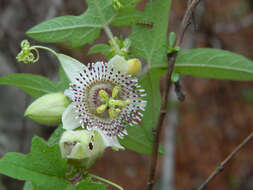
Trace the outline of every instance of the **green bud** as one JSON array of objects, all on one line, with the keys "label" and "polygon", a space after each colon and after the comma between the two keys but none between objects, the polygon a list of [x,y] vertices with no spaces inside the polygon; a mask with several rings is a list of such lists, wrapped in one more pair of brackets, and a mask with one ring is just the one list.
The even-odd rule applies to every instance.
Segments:
[{"label": "green bud", "polygon": [[41,124],[48,125],[57,125],[61,123],[61,120],[62,114],[67,107],[70,103],[69,98],[63,94],[65,93],[60,92],[58,93],[53,93],[45,95],[35,100],[26,110],[24,115],[37,122]]},{"label": "green bud", "polygon": [[73,165],[78,167],[82,167],[83,169],[87,169],[91,167],[102,155],[104,151],[105,147],[106,148],[103,140],[99,132],[95,131],[82,130],[72,131],[68,131],[64,132],[60,140],[59,144],[62,156],[62,157],[67,158],[69,163]]},{"label": "green bud", "polygon": [[141,63],[139,59],[133,58],[135,59],[130,59],[127,61],[129,70],[128,69],[128,74],[133,75],[135,75],[140,72],[142,67]]}]

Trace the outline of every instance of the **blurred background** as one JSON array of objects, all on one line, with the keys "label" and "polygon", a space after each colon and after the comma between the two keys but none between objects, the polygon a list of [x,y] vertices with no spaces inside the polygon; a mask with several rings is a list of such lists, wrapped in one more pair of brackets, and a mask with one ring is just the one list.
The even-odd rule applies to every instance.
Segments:
[{"label": "blurred background", "polygon": [[[253,129],[253,82],[240,82],[195,78],[186,76],[180,80],[186,97],[185,101],[178,104],[173,91],[171,95],[171,101],[175,104],[168,114],[168,122],[164,123],[163,142],[166,152],[165,156],[161,157],[159,161],[157,189],[168,190],[186,190],[195,189],[211,172]],[[87,6],[84,0],[45,0],[41,1],[29,0],[0,0],[0,77],[10,73],[29,73],[40,74],[56,81],[57,61],[51,54],[41,51],[40,64],[33,64],[25,65],[17,62],[15,58],[20,49],[20,41],[26,38],[25,31],[44,20],[57,16],[72,14],[79,15],[85,10]],[[183,48],[206,47],[225,49],[241,54],[253,60],[253,0],[202,0],[195,12],[195,24],[191,26],[185,36]],[[9,152],[17,152],[28,153],[32,136],[37,135],[47,139],[54,129],[53,127],[40,126],[34,122],[23,117],[25,109],[33,100],[16,87],[0,86],[0,157]],[[150,155],[141,155],[131,151],[114,152],[108,149],[103,157],[90,171],[119,184],[127,190],[138,190],[145,189],[147,177],[149,173]],[[234,158],[220,175],[213,180],[206,189],[225,190],[253,190],[253,160],[252,156],[253,142],[249,142]],[[87,56],[89,44],[77,49],[69,49],[62,44],[45,44],[58,51],[70,55],[87,64],[88,62],[102,60],[106,61],[105,57],[99,54]],[[169,31],[177,31],[187,4],[187,0],[173,0]],[[21,190],[23,183],[4,176],[0,175],[0,190]],[[113,28],[114,34],[118,36],[127,36],[130,32],[130,27]],[[100,38],[95,42],[106,42],[107,38],[102,31]],[[139,4],[140,9],[144,8],[145,1]],[[39,43],[31,40],[32,44]]]}]

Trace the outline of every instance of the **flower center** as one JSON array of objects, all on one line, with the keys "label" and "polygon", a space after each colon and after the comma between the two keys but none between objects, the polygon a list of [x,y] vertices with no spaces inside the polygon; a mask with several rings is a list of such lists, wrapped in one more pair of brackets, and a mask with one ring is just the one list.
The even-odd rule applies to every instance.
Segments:
[{"label": "flower center", "polygon": [[121,89],[120,88],[119,86],[115,86],[112,91],[112,97],[109,97],[108,93],[104,90],[102,88],[99,92],[99,96],[100,96],[102,100],[102,104],[96,108],[97,113],[100,114],[104,113],[108,108],[109,117],[112,119],[115,119],[119,113],[120,113],[122,108],[125,108],[129,103],[130,105],[130,100],[128,99],[124,101],[122,100],[115,99],[119,94]]}]

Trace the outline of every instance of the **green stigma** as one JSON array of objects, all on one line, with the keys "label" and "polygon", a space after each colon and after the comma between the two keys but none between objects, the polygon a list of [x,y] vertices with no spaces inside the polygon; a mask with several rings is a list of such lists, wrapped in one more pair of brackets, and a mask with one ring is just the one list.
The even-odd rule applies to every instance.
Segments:
[{"label": "green stigma", "polygon": [[102,113],[106,111],[108,108],[109,117],[113,119],[115,119],[120,112],[121,112],[120,108],[124,108],[125,107],[132,102],[128,99],[124,101],[123,100],[119,100],[115,99],[119,94],[121,89],[120,88],[119,86],[115,86],[112,91],[112,97],[109,98],[109,97],[108,93],[104,90],[100,90],[99,92],[99,96],[101,97],[103,104],[102,104],[96,108],[97,113],[101,114]]}]

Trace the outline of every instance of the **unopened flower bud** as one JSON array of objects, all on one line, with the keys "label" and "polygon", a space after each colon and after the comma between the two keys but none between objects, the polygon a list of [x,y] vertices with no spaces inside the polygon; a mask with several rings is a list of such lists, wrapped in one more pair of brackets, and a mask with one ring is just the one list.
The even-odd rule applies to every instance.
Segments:
[{"label": "unopened flower bud", "polygon": [[57,93],[53,93],[45,95],[35,100],[26,110],[24,115],[37,122],[41,124],[48,125],[57,125],[61,123],[61,118],[62,114],[66,108],[67,108],[70,103],[68,97],[61,92]]},{"label": "unopened flower bud", "polygon": [[128,66],[128,64],[124,57],[117,55],[114,56],[114,57],[110,59],[108,63],[109,65],[112,64],[115,69],[119,70],[124,73],[127,73],[129,69]]},{"label": "unopened flower bud", "polygon": [[132,75],[136,75],[137,73],[141,71],[141,63],[139,59],[133,58],[135,59],[130,59],[127,61],[128,65],[128,74]]},{"label": "unopened flower bud", "polygon": [[83,169],[87,169],[91,167],[102,155],[106,147],[102,138],[99,132],[95,131],[81,130],[74,131],[70,130],[65,132],[64,132],[59,143],[62,156],[62,157],[67,158],[69,163],[78,167],[82,167]]}]

